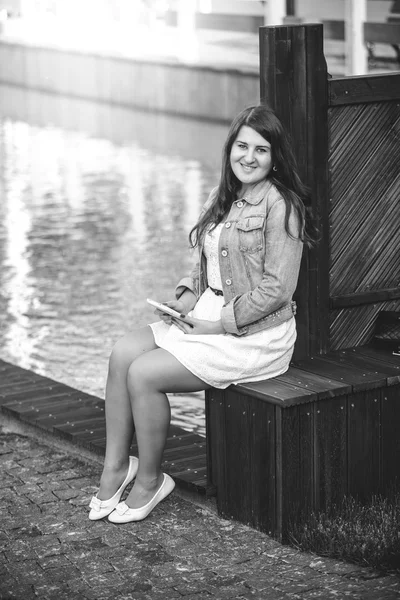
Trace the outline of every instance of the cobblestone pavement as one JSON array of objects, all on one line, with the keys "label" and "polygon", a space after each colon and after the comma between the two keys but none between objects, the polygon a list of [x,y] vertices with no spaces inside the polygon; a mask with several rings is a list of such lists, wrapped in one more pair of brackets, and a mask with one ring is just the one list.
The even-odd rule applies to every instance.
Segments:
[{"label": "cobblestone pavement", "polygon": [[277,600],[327,598],[347,598],[387,600],[400,597],[400,581],[395,576],[383,576],[371,570],[295,551],[272,540],[267,536],[237,523],[220,519],[213,512],[173,494],[155,509],[148,519],[138,524],[114,525],[107,521],[90,522],[87,517],[90,497],[95,492],[100,470],[98,464],[85,462],[65,450],[54,447],[29,435],[23,435],[2,427],[0,431],[1,516],[0,527],[0,598],[26,600],[37,598],[45,600],[162,599],[208,600],[219,599],[258,599]]}]

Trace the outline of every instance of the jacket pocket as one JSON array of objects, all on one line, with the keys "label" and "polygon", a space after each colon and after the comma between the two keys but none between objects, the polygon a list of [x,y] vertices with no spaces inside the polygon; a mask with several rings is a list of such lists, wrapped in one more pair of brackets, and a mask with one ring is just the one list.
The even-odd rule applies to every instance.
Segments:
[{"label": "jacket pocket", "polygon": [[239,249],[243,252],[257,252],[262,250],[263,246],[263,232],[264,218],[260,216],[254,216],[252,217],[248,217],[237,221],[236,226],[239,236]]}]

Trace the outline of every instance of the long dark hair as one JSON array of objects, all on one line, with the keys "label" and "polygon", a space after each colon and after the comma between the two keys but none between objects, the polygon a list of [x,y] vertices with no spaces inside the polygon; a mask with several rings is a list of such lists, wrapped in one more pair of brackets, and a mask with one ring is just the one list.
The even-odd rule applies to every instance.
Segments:
[{"label": "long dark hair", "polygon": [[216,227],[228,213],[234,200],[236,200],[242,184],[233,173],[230,161],[231,150],[242,126],[249,126],[271,144],[272,163],[276,170],[271,170],[268,177],[280,193],[286,203],[285,228],[287,234],[293,237],[289,229],[289,220],[292,208],[297,215],[300,225],[300,239],[308,246],[315,245],[318,233],[312,216],[310,195],[308,189],[302,182],[299,176],[297,165],[288,137],[281,122],[271,108],[265,105],[247,107],[232,122],[223,150],[221,175],[220,182],[213,201],[209,207],[189,233],[189,240],[192,247],[197,247],[205,231],[209,226]]}]

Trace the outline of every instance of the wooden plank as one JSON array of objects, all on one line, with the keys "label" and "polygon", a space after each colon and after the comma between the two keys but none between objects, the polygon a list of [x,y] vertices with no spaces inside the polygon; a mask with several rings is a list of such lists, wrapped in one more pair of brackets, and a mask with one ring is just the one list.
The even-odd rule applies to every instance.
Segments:
[{"label": "wooden plank", "polygon": [[330,309],[337,309],[374,303],[387,301],[400,298],[400,287],[396,287],[390,288],[365,292],[360,292],[338,296],[334,296],[329,299]]},{"label": "wooden plank", "polygon": [[287,535],[292,526],[305,520],[315,506],[315,438],[314,405],[305,405],[293,406],[281,412],[281,457],[279,461],[281,465],[282,497],[282,542],[287,541]]},{"label": "wooden plank", "polygon": [[187,454],[191,454],[195,453],[199,455],[205,455],[206,451],[206,442],[205,438],[201,438],[204,440],[202,442],[194,441],[190,444],[184,445],[177,447],[173,448],[169,448],[165,450],[164,455],[167,460],[171,460],[178,459],[185,456]]},{"label": "wooden plank", "polygon": [[400,99],[400,73],[386,73],[376,75],[347,77],[343,78],[336,78],[328,80],[328,98],[329,106],[341,106],[349,104],[354,104],[395,100]]},{"label": "wooden plank", "polygon": [[348,493],[361,501],[367,501],[374,494],[380,493],[380,470],[381,460],[380,437],[380,420],[381,390],[369,390],[360,392],[348,397],[348,432],[347,436],[348,442]]},{"label": "wooden plank", "polygon": [[249,470],[251,505],[251,525],[257,529],[274,536],[278,535],[276,517],[276,439],[275,406],[262,403],[252,398],[249,403],[249,412],[251,425],[249,455]]},{"label": "wooden plank", "polygon": [[381,458],[381,490],[383,494],[392,492],[395,488],[399,489],[400,479],[400,437],[399,433],[400,413],[400,386],[393,386],[395,387],[385,389],[382,393],[381,404],[381,447],[382,451]]},{"label": "wooden plank", "polygon": [[354,353],[362,355],[369,356],[388,364],[388,363],[396,366],[400,366],[400,356],[394,354],[390,351],[385,349],[378,349],[372,346],[358,346],[360,347],[352,348],[352,350]]},{"label": "wooden plank", "polygon": [[315,406],[315,485],[316,503],[316,510],[327,510],[341,501],[348,491],[348,476],[347,471],[348,467],[347,446],[347,396],[344,395],[333,400],[326,400],[318,401]]},{"label": "wooden plank", "polygon": [[351,385],[331,379],[291,366],[286,373],[276,378],[276,380],[284,382],[304,388],[317,393],[319,399],[330,398],[344,395],[352,391]]},{"label": "wooden plank", "polygon": [[252,499],[250,449],[252,442],[252,415],[250,409],[251,399],[237,392],[231,393],[231,388],[225,396],[225,436],[224,445],[226,466],[225,471],[225,486],[223,504],[219,499],[221,491],[218,485],[218,505],[222,516],[238,519],[242,522],[250,525],[252,521]]},{"label": "wooden plank", "polygon": [[226,394],[229,394],[229,388],[227,392],[214,389],[205,392],[205,397],[206,411],[205,415],[206,419],[207,458],[208,482],[220,490],[220,494],[224,495],[225,482],[226,478],[225,471],[226,467],[225,454],[225,415],[224,406]]},{"label": "wooden plank", "polygon": [[206,466],[205,451],[204,453],[195,455],[189,455],[179,460],[175,460],[171,461],[167,460],[163,460],[163,464],[168,465],[172,473],[182,473],[186,472],[190,473],[194,473],[198,468],[202,468]]},{"label": "wooden plank", "polygon": [[329,360],[324,357],[313,357],[307,360],[295,361],[293,364],[301,369],[315,373],[321,376],[331,378],[352,385],[353,392],[376,388],[382,385],[386,385],[386,379],[377,378],[375,374],[370,373],[365,370],[361,370],[357,368],[351,367],[333,360]]},{"label": "wooden plank", "polygon": [[0,390],[0,397],[4,398],[4,397],[24,391],[28,393],[37,389],[42,389],[51,388],[58,384],[50,380],[42,379],[44,380],[34,379],[29,380],[24,378],[25,379],[18,379],[9,380],[1,385]]},{"label": "wooden plank", "polygon": [[51,391],[47,391],[46,396],[41,398],[38,398],[28,402],[9,402],[3,405],[2,408],[3,412],[22,420],[35,422],[41,416],[48,416],[49,413],[59,405],[65,408],[65,404],[71,399],[71,395],[60,392],[53,395]]},{"label": "wooden plank", "polygon": [[277,406],[275,408],[275,435],[276,445],[275,449],[276,457],[276,471],[275,488],[276,500],[275,523],[276,538],[280,541],[282,541],[283,524],[283,476],[283,410]]},{"label": "wooden plank", "polygon": [[386,379],[387,386],[396,385],[400,383],[400,367],[392,364],[386,364],[381,360],[356,353],[351,349],[343,350],[327,355],[327,358],[333,357],[342,364],[348,365],[374,374],[379,378]]},{"label": "wooden plank", "polygon": [[25,391],[20,391],[0,397],[0,405],[5,406],[21,407],[21,411],[25,405],[28,407],[33,406],[42,401],[46,402],[51,397],[55,397],[62,395],[67,397],[71,396],[71,392],[66,392],[64,387],[60,384],[60,386],[55,385],[51,386],[40,387],[33,391],[29,391],[28,395]]},{"label": "wooden plank", "polygon": [[305,253],[300,274],[300,282],[296,296],[299,307],[297,319],[299,333],[294,356],[300,358],[326,351],[328,342],[328,303],[329,295],[328,282],[329,260],[328,185],[327,161],[328,143],[327,114],[327,76],[326,63],[323,51],[323,32],[322,25],[298,25],[300,26],[260,27],[260,91],[261,102],[270,105],[277,113],[290,135],[299,165],[300,176],[312,190],[312,207],[321,217],[321,241],[317,253]]},{"label": "wooden plank", "polygon": [[308,389],[290,384],[273,378],[273,379],[264,380],[259,382],[238,384],[228,389],[235,389],[241,394],[247,395],[258,398],[263,401],[282,406],[289,406],[305,402],[315,401],[318,398],[316,393]]},{"label": "wooden plank", "polygon": [[301,508],[300,491],[301,487],[300,476],[301,463],[300,444],[300,411],[298,405],[282,411],[281,432],[281,461],[282,469],[281,473],[282,487],[282,542],[286,540],[288,529],[296,523],[300,522],[301,516]]},{"label": "wooden plank", "polygon": [[300,467],[299,471],[300,477],[299,486],[299,515],[301,520],[306,520],[307,516],[315,509],[316,496],[315,483],[315,403],[311,405],[303,405],[299,406],[299,445]]}]

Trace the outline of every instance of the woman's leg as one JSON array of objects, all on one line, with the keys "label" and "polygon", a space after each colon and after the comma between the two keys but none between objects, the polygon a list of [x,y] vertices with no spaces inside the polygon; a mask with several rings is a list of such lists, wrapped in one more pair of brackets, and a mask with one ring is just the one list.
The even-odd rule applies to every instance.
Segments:
[{"label": "woman's leg", "polygon": [[165,350],[158,348],[135,359],[129,369],[127,383],[130,396],[139,452],[139,468],[134,485],[126,501],[129,507],[138,508],[145,505],[153,496],[155,491],[162,483],[161,463],[170,421],[170,407],[166,392],[192,392],[204,390],[210,387],[187,369],[171,354]]},{"label": "woman's leg", "polygon": [[133,361],[141,355],[156,348],[152,331],[150,327],[146,326],[136,331],[127,334],[116,343],[111,354],[106,389],[105,409],[106,423],[106,452],[103,472],[100,482],[100,487],[97,497],[101,500],[106,500],[112,497],[125,478],[128,469],[129,451],[134,430],[131,404],[127,388],[127,376],[129,368]]}]

